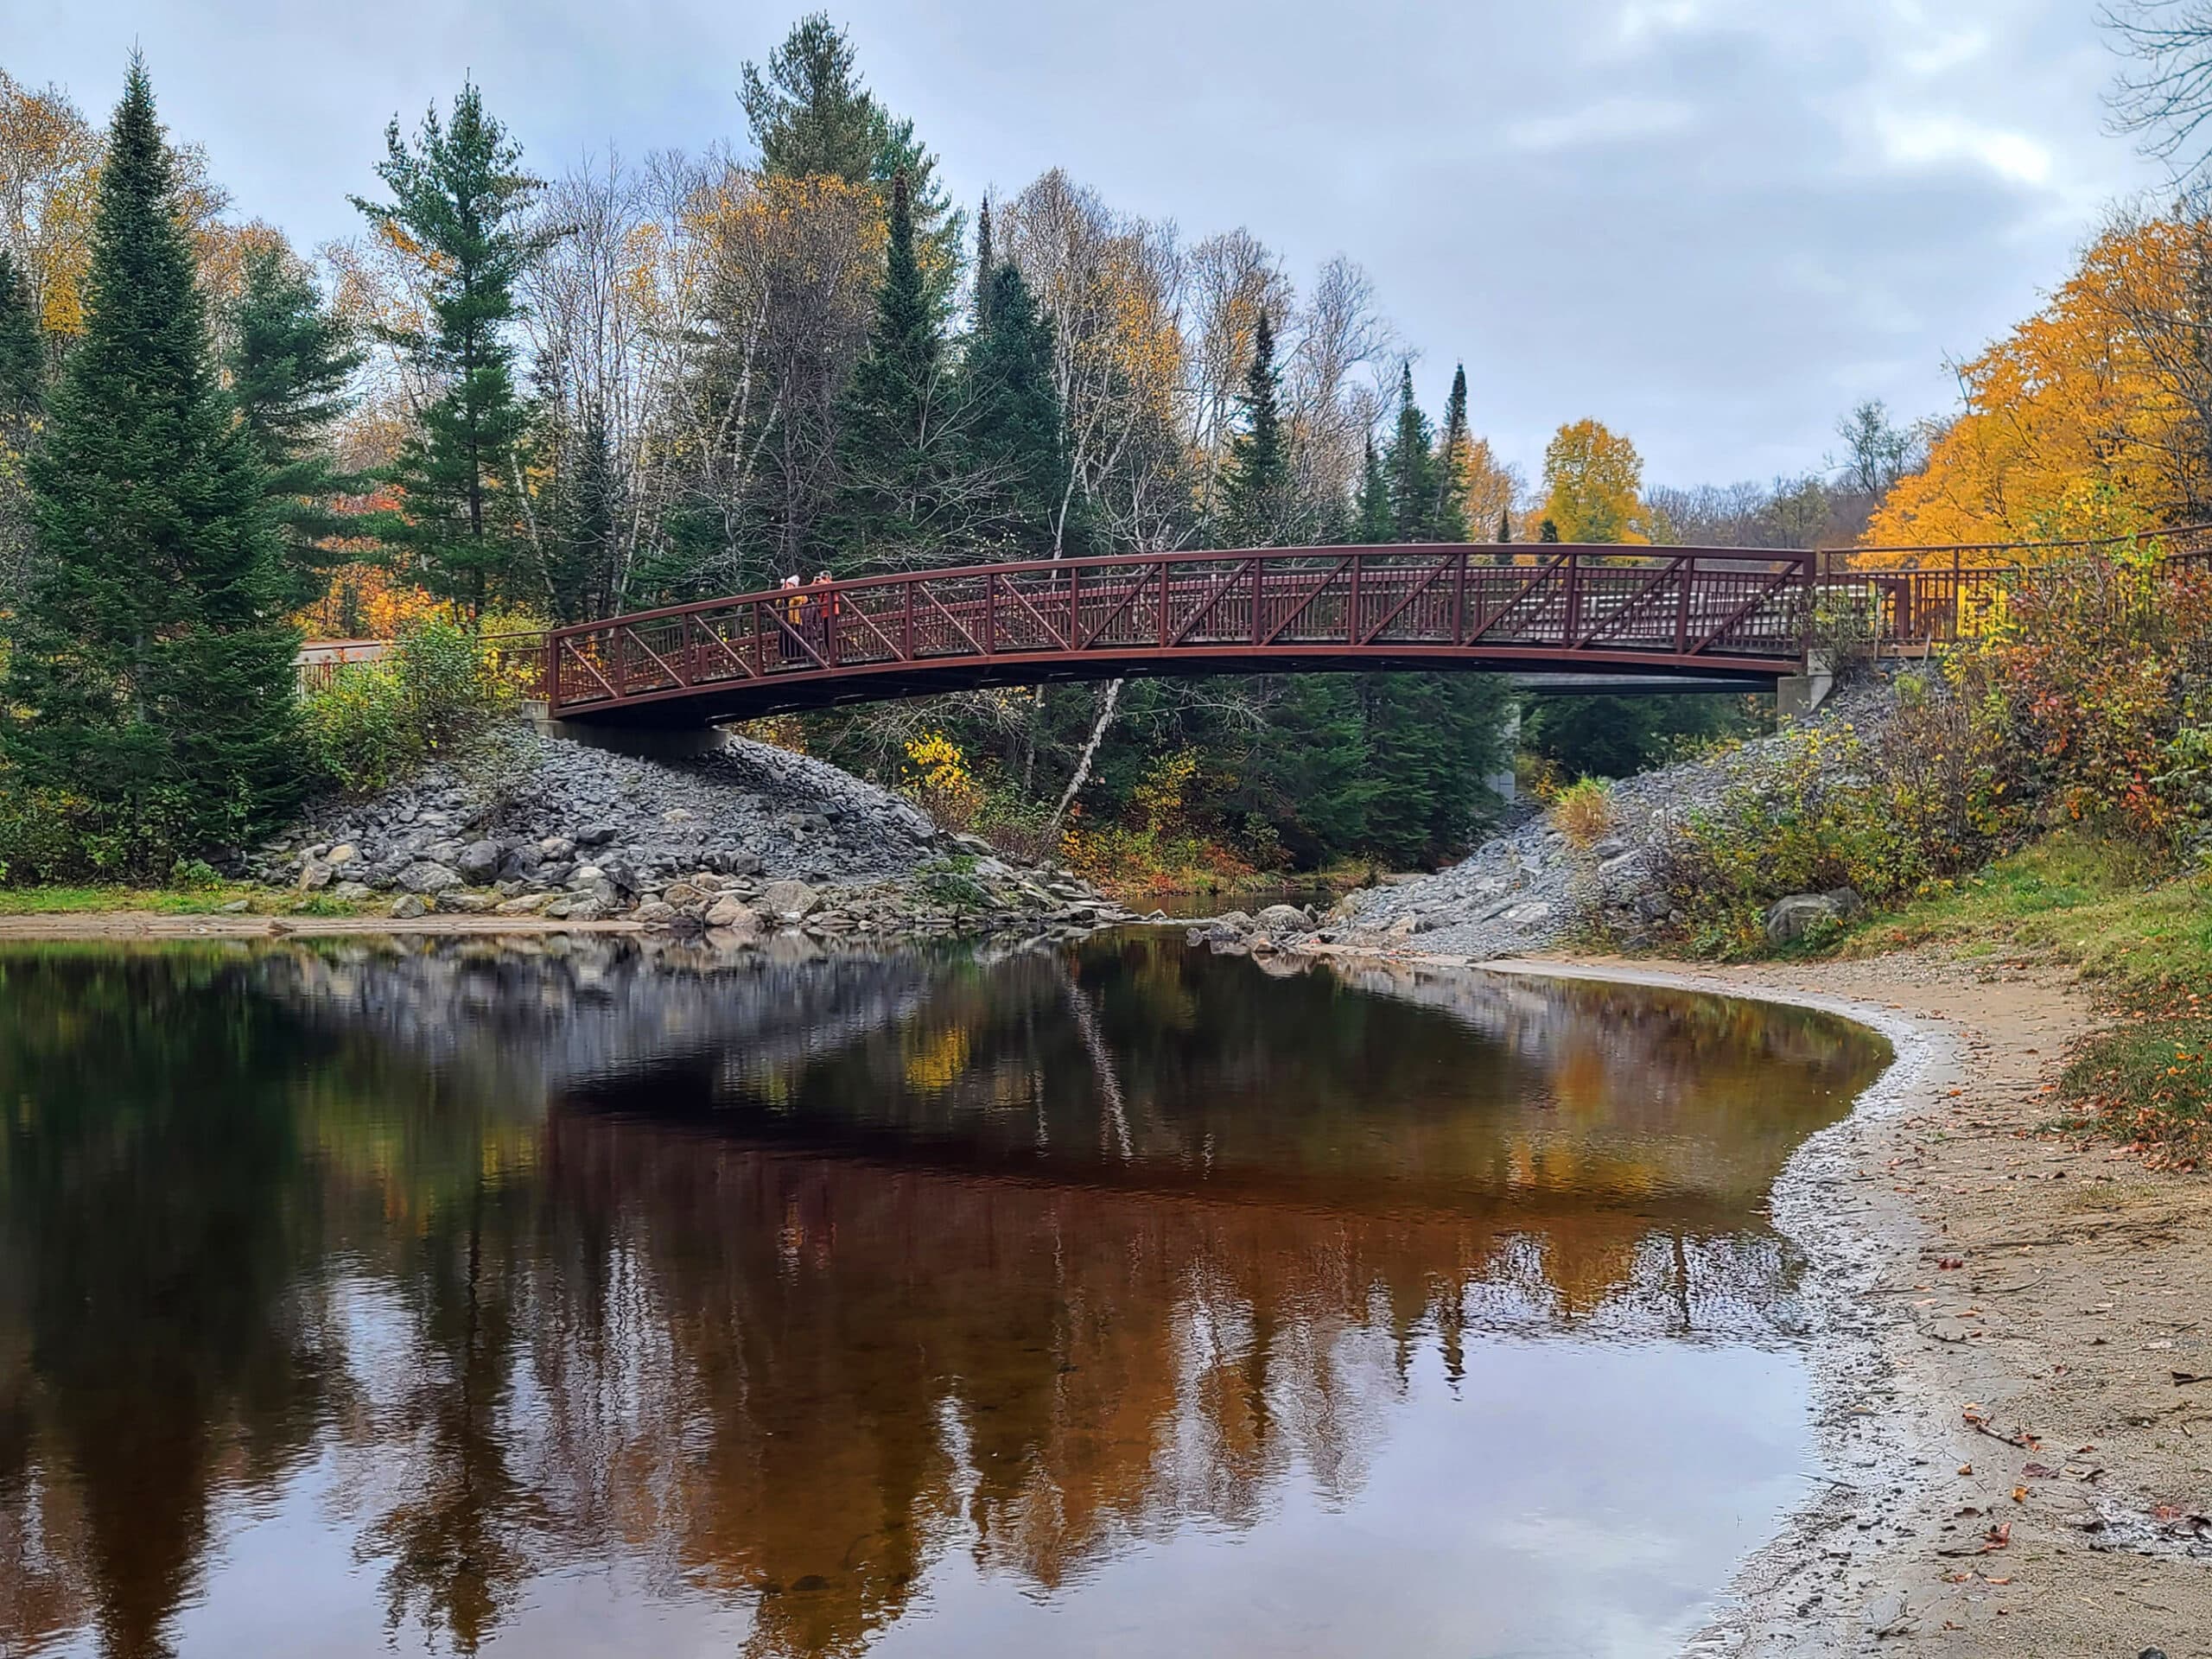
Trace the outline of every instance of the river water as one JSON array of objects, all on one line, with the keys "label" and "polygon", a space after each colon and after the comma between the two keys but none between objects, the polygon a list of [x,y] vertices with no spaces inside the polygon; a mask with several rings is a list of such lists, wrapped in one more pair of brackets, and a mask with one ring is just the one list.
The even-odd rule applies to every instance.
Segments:
[{"label": "river water", "polygon": [[1051,955],[820,955],[796,943],[741,959],[626,940],[20,948],[0,955],[0,1654],[1179,1656],[1662,1655],[1694,1625],[1737,1560],[1804,1494],[1810,1472],[1797,1260],[1766,1221],[1765,1195],[1792,1147],[1842,1112],[1887,1058],[1878,1039],[1826,1016],[1667,992],[1489,977],[1275,970],[1136,931]]}]

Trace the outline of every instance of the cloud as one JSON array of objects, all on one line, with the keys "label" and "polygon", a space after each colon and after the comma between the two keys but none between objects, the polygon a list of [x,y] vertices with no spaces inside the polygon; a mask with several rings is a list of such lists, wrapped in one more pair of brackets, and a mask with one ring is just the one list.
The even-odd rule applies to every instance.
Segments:
[{"label": "cloud", "polygon": [[[846,0],[839,8],[868,80],[940,154],[947,185],[966,202],[1063,165],[1117,207],[1174,223],[1191,238],[1245,225],[1302,277],[1340,251],[1365,264],[1435,406],[1456,362],[1466,363],[1476,426],[1532,474],[1559,423],[1592,415],[1629,431],[1663,482],[1764,475],[1819,464],[1841,408],[1878,396],[1904,416],[1941,411],[1956,397],[1945,365],[2006,328],[2065,276],[2102,200],[2157,182],[2155,173],[2105,131],[2101,95],[2113,71],[2086,0],[1121,0],[1113,7],[1041,6],[1029,0]],[[473,70],[540,172],[557,172],[585,152],[743,142],[737,66],[766,54],[804,3],[766,10],[708,0],[383,0],[372,29],[340,9],[276,1],[29,0],[37,25],[6,32],[5,67],[30,85],[59,79],[104,118],[134,41],[148,52],[164,116],[180,137],[203,143],[244,214],[270,218],[304,248],[359,228],[346,194],[372,193],[383,124],[397,109],[410,121]]]},{"label": "cloud", "polygon": [[1504,135],[1510,149],[1537,152],[1616,143],[1647,138],[1681,130],[1690,124],[1694,112],[1688,104],[1673,100],[1644,99],[1622,97],[1605,99],[1567,114],[1532,118],[1509,124]]},{"label": "cloud", "polygon": [[1965,162],[1978,165],[2011,183],[2040,188],[2052,183],[2053,156],[2047,144],[2024,133],[1983,124],[1956,114],[1887,111],[1876,113],[1873,124],[1885,158],[1893,164],[1910,168]]}]

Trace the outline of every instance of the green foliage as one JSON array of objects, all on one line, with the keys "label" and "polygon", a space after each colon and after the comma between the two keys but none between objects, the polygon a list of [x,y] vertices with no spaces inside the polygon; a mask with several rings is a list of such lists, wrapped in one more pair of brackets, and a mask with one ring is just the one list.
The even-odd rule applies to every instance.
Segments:
[{"label": "green foliage", "polygon": [[1470,528],[1467,523],[1465,467],[1471,440],[1468,425],[1466,379],[1464,365],[1457,365],[1447,399],[1445,423],[1436,451],[1436,504],[1432,512],[1431,539],[1455,542],[1469,540]]},{"label": "green foliage", "polygon": [[92,871],[166,872],[178,857],[238,842],[290,805],[297,792],[292,659],[297,634],[278,622],[283,575],[255,454],[216,382],[173,156],[164,143],[143,64],[134,60],[101,172],[87,294],[87,327],[50,403],[44,437],[29,467],[35,557],[28,594],[11,620],[1,735],[11,879],[38,880]]},{"label": "green foliage", "polygon": [[1012,557],[1033,557],[1077,550],[1065,530],[1057,539],[1053,531],[1070,495],[1069,466],[1064,442],[1063,415],[1052,373],[1052,339],[1049,322],[1039,313],[1020,273],[1009,263],[990,273],[988,317],[967,358],[967,469],[987,495],[974,516],[975,533],[982,543]]},{"label": "green foliage", "polygon": [[947,855],[921,866],[915,874],[919,891],[930,903],[953,910],[977,910],[989,906],[992,896],[976,877],[979,861],[974,855]]},{"label": "green foliage", "polygon": [[917,139],[912,120],[894,116],[865,87],[849,37],[823,12],[801,17],[770,55],[766,68],[748,61],[741,67],[740,97],[764,171],[782,178],[832,175],[849,184],[874,184],[888,201],[895,179],[906,175],[912,211],[929,257],[924,261],[929,302],[941,312],[957,270],[963,221],[936,178],[937,158]]},{"label": "green foliage", "polygon": [[621,531],[626,493],[624,480],[613,453],[603,406],[594,401],[571,432],[554,429],[544,435],[548,448],[566,459],[556,470],[556,485],[541,513],[545,524],[537,558],[547,613],[556,624],[572,624],[609,614],[617,609],[623,549]]},{"label": "green foliage", "polygon": [[1220,545],[1235,548],[1278,545],[1292,517],[1294,481],[1279,410],[1279,375],[1275,365],[1273,325],[1263,308],[1255,322],[1253,359],[1238,403],[1243,424],[1232,442],[1221,479]]},{"label": "green foliage", "polygon": [[1618,779],[1642,772],[1711,741],[1748,735],[1772,726],[1772,705],[1768,697],[1683,694],[1636,696],[1540,696],[1530,699],[1522,726],[1523,747],[1570,774]]},{"label": "green foliage", "polygon": [[968,556],[959,511],[965,502],[956,434],[965,412],[954,408],[956,386],[945,370],[941,321],[918,263],[908,179],[903,171],[893,181],[885,274],[868,340],[842,399],[838,439],[842,487],[830,531],[839,574],[883,569],[904,569]]},{"label": "green foliage", "polygon": [[1718,810],[1692,815],[1669,850],[1662,877],[1671,905],[1687,921],[1686,934],[1700,949],[1734,954],[1763,947],[1762,912],[1784,894],[1851,887],[1872,906],[1892,906],[1935,892],[2014,844],[2030,824],[2019,754],[2007,731],[1982,719],[1967,686],[1943,682],[1904,683],[1898,713],[1871,737],[1847,723],[1823,722],[1786,732],[1776,750],[1741,764]]},{"label": "green foliage", "polygon": [[434,594],[480,613],[512,579],[520,555],[519,505],[512,499],[517,453],[528,418],[514,387],[512,325],[518,315],[515,283],[553,236],[524,228],[520,217],[541,187],[521,169],[520,149],[484,107],[480,89],[467,84],[454,100],[449,124],[429,110],[410,149],[395,117],[386,131],[387,157],[376,169],[393,196],[388,204],[353,199],[379,232],[423,251],[430,261],[428,329],[383,331],[429,383],[445,388],[423,411],[393,472],[405,502],[373,526],[383,540],[409,554],[416,576]]},{"label": "green foliage", "polygon": [[364,480],[338,473],[328,459],[329,429],[353,407],[345,386],[365,359],[348,327],[324,304],[308,272],[281,248],[262,247],[247,254],[242,292],[232,312],[228,368],[232,401],[263,469],[266,504],[281,532],[289,581],[285,608],[302,609],[323,597],[328,568],[348,556],[328,553],[319,544],[355,528],[334,511],[333,497],[362,488]]},{"label": "green foliage", "polygon": [[306,745],[319,779],[342,790],[366,794],[390,786],[442,748],[473,734],[512,704],[512,690],[487,665],[473,637],[448,623],[433,622],[418,626],[401,639],[385,661],[348,667],[302,700]]},{"label": "green foliage", "polygon": [[8,250],[0,247],[0,422],[25,419],[37,408],[42,395],[44,353],[39,319],[29,283]]},{"label": "green foliage", "polygon": [[1440,471],[1433,448],[1429,422],[1414,400],[1410,365],[1402,365],[1399,408],[1395,432],[1384,458],[1391,527],[1389,541],[1409,543],[1464,538],[1464,525],[1457,537],[1445,537],[1439,521]]}]

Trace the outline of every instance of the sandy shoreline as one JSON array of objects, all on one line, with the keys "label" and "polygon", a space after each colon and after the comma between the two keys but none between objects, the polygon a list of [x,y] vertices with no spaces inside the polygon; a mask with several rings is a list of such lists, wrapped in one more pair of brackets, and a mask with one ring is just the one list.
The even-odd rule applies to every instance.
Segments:
[{"label": "sandy shoreline", "polygon": [[[2055,1114],[2050,1091],[2069,1039],[2095,1019],[2086,995],[2062,972],[1911,953],[1867,961],[1716,969],[1583,958],[1487,963],[1491,970],[1592,976],[1707,989],[1826,1008],[1874,1026],[1891,1039],[1897,1059],[1845,1121],[1814,1137],[1792,1158],[1773,1194],[1776,1221],[1808,1254],[1820,1332],[1811,1353],[1815,1433],[1827,1466],[1809,1503],[1740,1568],[1720,1611],[1688,1648],[1695,1656],[2021,1653],[2039,1656],[2212,1656],[2212,1181],[2154,1171],[2104,1144],[2077,1147],[2038,1134]],[[1391,957],[1407,965],[1468,966],[1451,957]]]}]

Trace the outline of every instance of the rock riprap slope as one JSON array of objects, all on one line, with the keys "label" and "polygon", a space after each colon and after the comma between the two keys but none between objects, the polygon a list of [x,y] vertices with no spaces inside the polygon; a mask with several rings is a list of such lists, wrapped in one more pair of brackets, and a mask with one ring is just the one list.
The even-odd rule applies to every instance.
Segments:
[{"label": "rock riprap slope", "polygon": [[817,760],[742,739],[698,760],[659,762],[511,728],[376,797],[321,802],[296,830],[260,849],[252,867],[261,880],[366,904],[389,895],[396,917],[451,911],[588,922],[626,915],[651,925],[723,928],[743,933],[795,926],[824,933],[1071,932],[1125,918],[1126,913],[1058,868],[1015,867],[979,840],[943,833],[908,802]]},{"label": "rock riprap slope", "polygon": [[[1659,876],[1664,849],[1680,826],[1693,815],[1721,811],[1734,790],[1759,790],[1785,753],[1783,739],[1757,740],[1712,758],[1687,760],[1618,781],[1609,791],[1615,821],[1610,832],[1587,847],[1577,846],[1541,814],[1486,842],[1459,864],[1433,874],[1350,893],[1308,933],[1272,929],[1278,945],[1314,941],[1382,950],[1406,950],[1483,959],[1513,957],[1595,936],[1632,946],[1669,921],[1670,908]],[[1894,700],[1888,681],[1871,676],[1830,699],[1816,720],[1849,723],[1863,735],[1877,733]]]}]

